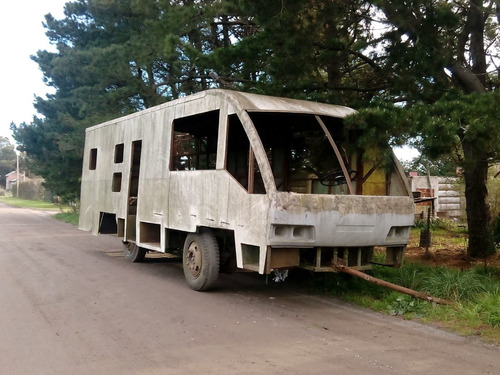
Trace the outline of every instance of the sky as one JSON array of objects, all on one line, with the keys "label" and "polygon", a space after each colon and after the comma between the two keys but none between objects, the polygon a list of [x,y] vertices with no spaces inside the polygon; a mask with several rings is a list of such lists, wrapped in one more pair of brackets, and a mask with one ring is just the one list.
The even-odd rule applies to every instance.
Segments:
[{"label": "sky", "polygon": [[[50,44],[42,25],[45,15],[50,13],[57,19],[63,19],[64,4],[69,0],[5,0],[0,3],[0,11],[3,16],[0,25],[0,40],[3,51],[0,61],[0,78],[2,90],[0,90],[0,136],[7,137],[14,143],[9,125],[13,122],[18,125],[23,122],[30,123],[36,114],[33,104],[35,95],[43,97],[53,91],[43,83],[43,76],[37,65],[30,57],[40,50],[56,51],[55,47]],[[410,148],[395,149],[398,158],[408,160],[419,154]]]},{"label": "sky", "polygon": [[42,74],[35,62],[30,59],[30,55],[35,55],[38,50],[46,50],[55,51],[55,47],[51,46],[43,28],[44,15],[50,13],[58,19],[63,18],[64,5],[68,0],[5,0],[0,3],[0,12],[3,16],[0,25],[0,40],[2,48],[2,57],[0,61],[0,80],[2,89],[0,91],[0,136],[9,137],[14,144],[14,141],[11,136],[10,126],[11,122],[18,124],[31,121],[36,112],[33,105],[35,95],[43,97],[50,89],[43,83]]}]

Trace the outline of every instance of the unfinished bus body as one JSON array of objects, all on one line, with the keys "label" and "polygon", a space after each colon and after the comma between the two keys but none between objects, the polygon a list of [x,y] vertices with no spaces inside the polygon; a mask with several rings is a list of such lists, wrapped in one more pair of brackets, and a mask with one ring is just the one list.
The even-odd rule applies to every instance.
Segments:
[{"label": "unfinished bus body", "polygon": [[81,190],[80,229],[97,234],[114,234],[123,240],[125,257],[131,261],[141,261],[149,251],[167,253],[181,251],[185,277],[191,289],[206,290],[213,285],[219,273],[226,270],[243,269],[270,275],[271,271],[302,267],[315,271],[332,271],[335,263],[362,270],[372,267],[374,247],[386,248],[386,264],[397,266],[401,265],[414,215],[413,199],[402,169],[395,158],[370,158],[369,150],[362,153],[351,146],[352,134],[345,129],[342,119],[355,111],[346,107],[217,89],[198,93],[88,128],[86,134]]}]

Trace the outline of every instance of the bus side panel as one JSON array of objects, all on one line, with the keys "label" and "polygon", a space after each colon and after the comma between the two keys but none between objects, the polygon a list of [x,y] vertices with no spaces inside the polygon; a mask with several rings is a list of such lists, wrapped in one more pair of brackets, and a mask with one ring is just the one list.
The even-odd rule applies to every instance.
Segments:
[{"label": "bus side panel", "polygon": [[258,195],[248,194],[226,170],[213,170],[211,171],[183,171],[171,172],[170,177],[168,218],[169,228],[189,232],[195,232],[198,227],[210,227],[230,230],[234,231],[237,263],[238,268],[244,268],[242,244],[250,245],[258,248],[258,256],[260,260],[256,266],[264,270],[266,251],[267,222],[269,203],[267,195]]}]

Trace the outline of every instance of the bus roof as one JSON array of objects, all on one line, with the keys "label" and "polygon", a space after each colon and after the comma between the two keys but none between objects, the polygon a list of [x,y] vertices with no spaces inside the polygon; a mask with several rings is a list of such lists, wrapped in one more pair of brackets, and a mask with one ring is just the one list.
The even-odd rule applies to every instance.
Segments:
[{"label": "bus roof", "polygon": [[202,100],[207,97],[212,96],[226,97],[227,101],[237,105],[241,109],[251,112],[274,112],[297,113],[322,115],[340,118],[343,118],[356,112],[353,108],[337,105],[321,103],[310,101],[293,99],[241,92],[232,90],[220,89],[211,89],[174,100],[119,118],[88,128],[87,131],[103,126],[110,125],[119,121],[132,118],[149,112],[153,112],[196,100]]}]

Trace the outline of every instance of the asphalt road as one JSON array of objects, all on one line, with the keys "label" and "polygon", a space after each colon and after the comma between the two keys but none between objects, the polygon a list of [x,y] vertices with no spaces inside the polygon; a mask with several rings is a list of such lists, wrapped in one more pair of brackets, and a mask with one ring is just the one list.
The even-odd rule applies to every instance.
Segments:
[{"label": "asphalt road", "polygon": [[141,374],[347,374],[351,375],[402,374],[500,374],[500,349],[422,325],[360,309],[334,300],[300,294],[285,284],[266,285],[257,274],[222,275],[215,291],[202,293],[191,291],[185,284],[180,263],[163,258],[150,257],[142,264],[127,263],[122,257],[120,240],[107,236],[95,237],[70,225],[58,222],[43,212],[9,207],[0,203],[0,374],[16,375]]}]

